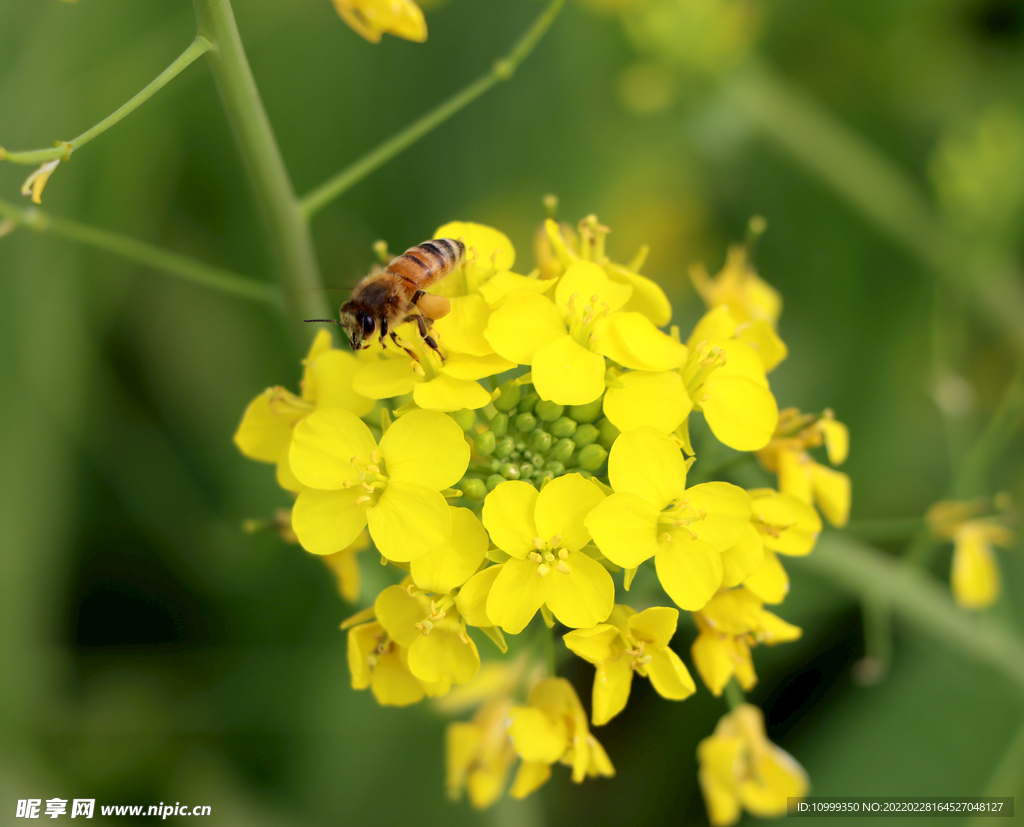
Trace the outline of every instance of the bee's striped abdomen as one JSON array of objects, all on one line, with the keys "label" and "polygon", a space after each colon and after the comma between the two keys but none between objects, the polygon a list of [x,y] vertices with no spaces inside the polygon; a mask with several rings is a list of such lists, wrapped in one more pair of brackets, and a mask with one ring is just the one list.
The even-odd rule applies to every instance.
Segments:
[{"label": "bee's striped abdomen", "polygon": [[411,248],[391,261],[387,268],[387,272],[397,275],[419,289],[424,289],[447,275],[461,265],[465,252],[465,247],[462,242],[452,239],[434,239]]}]

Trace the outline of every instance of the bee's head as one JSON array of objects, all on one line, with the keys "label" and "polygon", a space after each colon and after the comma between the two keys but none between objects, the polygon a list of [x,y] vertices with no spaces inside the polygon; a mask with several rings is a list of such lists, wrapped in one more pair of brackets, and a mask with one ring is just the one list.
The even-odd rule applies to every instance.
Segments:
[{"label": "bee's head", "polygon": [[351,301],[345,303],[340,309],[340,323],[350,340],[353,350],[358,350],[368,347],[370,337],[372,337],[377,328],[377,321],[373,315],[361,309]]}]

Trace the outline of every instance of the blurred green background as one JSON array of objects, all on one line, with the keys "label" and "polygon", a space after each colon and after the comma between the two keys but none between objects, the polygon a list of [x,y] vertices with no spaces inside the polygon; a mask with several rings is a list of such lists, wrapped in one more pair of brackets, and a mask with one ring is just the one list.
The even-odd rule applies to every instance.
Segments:
[{"label": "blurred green background", "polygon": [[[563,770],[536,796],[479,814],[443,795],[443,721],[426,706],[379,710],[369,694],[350,690],[340,620],[350,613],[323,563],[271,534],[243,536],[239,524],[287,503],[270,470],[241,458],[230,439],[246,403],[269,384],[297,385],[299,368],[291,334],[300,322],[23,227],[0,241],[1,440],[0,821],[12,824],[16,798],[94,797],[102,803],[210,803],[216,825],[706,824],[695,773],[695,748],[726,708],[703,689],[683,704],[664,702],[638,681],[628,710],[599,732],[619,777],[574,787]],[[667,287],[684,329],[702,312],[685,272],[697,260],[716,270],[754,212],[769,219],[757,266],[786,299],[780,329],[792,355],[770,378],[780,406],[832,407],[852,432],[853,521],[918,515],[946,493],[959,462],[998,404],[1020,355],[1024,316],[1017,316],[1024,217],[1024,1],[964,0],[711,2],[704,0],[572,3],[517,74],[342,197],[313,220],[318,252],[328,285],[349,286],[371,265],[374,239],[404,249],[453,218],[493,224],[513,237],[525,273],[544,194],[557,192],[567,221],[595,212],[611,228],[610,251],[621,261],[649,242],[647,273]],[[937,642],[898,627],[892,671],[877,687],[855,686],[850,671],[864,651],[860,607],[838,587],[793,564],[791,596],[777,613],[806,629],[801,642],[755,652],[760,682],[750,697],[765,709],[770,735],[808,768],[815,795],[1016,795],[1024,807],[1024,789],[988,788],[997,770],[1022,779],[1024,767],[1003,758],[1024,716],[1019,694],[989,672],[961,662]],[[541,9],[530,0],[452,1],[428,6],[429,42],[366,44],[340,22],[327,0],[237,0],[238,25],[297,190],[303,193],[488,68]],[[270,267],[246,181],[203,59],[141,109],[63,164],[45,191],[43,208],[268,280]],[[128,99],[186,47],[195,32],[191,4],[181,0],[0,1],[0,144],[29,149],[77,134]],[[1024,632],[1024,560],[1019,543],[1000,555],[1005,594],[990,614]],[[1002,453],[980,493],[1007,490],[1024,502],[1020,434]],[[28,168],[0,164],[0,197],[13,202]],[[588,700],[591,667],[573,661],[566,673]],[[692,630],[684,625],[675,644],[687,662]],[[936,557],[935,575],[948,578],[949,547]],[[382,578],[374,561],[363,560],[370,586]]]}]

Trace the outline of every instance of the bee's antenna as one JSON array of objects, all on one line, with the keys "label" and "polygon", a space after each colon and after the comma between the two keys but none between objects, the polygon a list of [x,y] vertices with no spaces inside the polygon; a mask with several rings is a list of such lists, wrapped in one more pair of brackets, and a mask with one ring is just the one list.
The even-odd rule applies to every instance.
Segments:
[{"label": "bee's antenna", "polygon": [[341,322],[337,320],[333,319],[306,319],[302,322],[309,323],[332,323],[340,326]]}]

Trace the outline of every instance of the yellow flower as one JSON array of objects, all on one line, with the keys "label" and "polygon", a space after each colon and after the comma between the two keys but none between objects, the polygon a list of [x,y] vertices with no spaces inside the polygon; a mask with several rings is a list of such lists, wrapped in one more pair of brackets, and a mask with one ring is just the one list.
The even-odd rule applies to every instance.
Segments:
[{"label": "yellow flower", "polygon": [[684,425],[691,410],[702,410],[711,430],[720,441],[737,450],[756,450],[767,444],[778,422],[778,409],[766,379],[763,356],[768,350],[767,346],[757,349],[749,342],[737,337],[737,325],[723,308],[708,313],[697,325],[686,348],[680,348],[674,364],[626,373],[619,378],[617,387],[609,387],[605,399],[604,410],[609,420],[622,432],[648,426],[669,434]]},{"label": "yellow flower", "polygon": [[584,524],[584,517],[605,497],[599,487],[578,474],[569,474],[550,481],[539,493],[533,485],[520,481],[503,482],[486,496],[481,517],[492,541],[511,558],[497,568],[486,602],[486,614],[491,623],[512,634],[521,632],[542,606],[546,605],[560,622],[572,628],[590,627],[607,619],[614,604],[614,585],[608,571],[582,549],[590,541],[590,534]]},{"label": "yellow flower", "polygon": [[628,700],[634,672],[650,679],[654,688],[662,697],[673,700],[685,699],[695,691],[695,685],[686,667],[669,645],[677,626],[679,612],[673,608],[654,607],[638,613],[627,605],[616,605],[607,623],[566,633],[563,638],[568,649],[597,666],[593,687],[592,706],[592,722],[595,726],[604,724],[624,709]]},{"label": "yellow flower", "polygon": [[44,163],[38,168],[30,174],[23,184],[20,191],[21,195],[31,197],[31,201],[35,204],[41,204],[41,195],[50,177],[63,159],[58,158],[49,162]]},{"label": "yellow flower", "polygon": [[765,321],[773,327],[777,324],[782,307],[782,301],[778,291],[759,277],[748,259],[748,252],[745,245],[734,245],[729,248],[725,264],[720,272],[712,279],[703,264],[692,265],[689,272],[693,285],[709,309],[725,306],[736,322],[748,322]]},{"label": "yellow flower", "polygon": [[416,703],[426,695],[433,696],[442,695],[449,690],[450,684],[444,682],[432,683],[422,681],[413,675],[408,666],[408,650],[391,639],[380,622],[374,621],[354,626],[348,631],[348,648],[347,652],[352,688],[358,690],[370,688],[379,704],[383,706],[405,706]]},{"label": "yellow flower", "polygon": [[[267,389],[250,403],[234,436],[234,443],[244,455],[252,459],[277,465],[277,480],[282,487],[297,493],[303,487],[292,473],[287,460],[295,425],[314,411],[324,408],[341,408],[359,416],[367,414],[373,406],[373,401],[355,392],[352,387],[353,377],[358,369],[359,362],[351,353],[331,347],[331,337],[329,331],[321,330],[316,336],[304,361],[301,395],[297,396],[280,386]],[[332,553],[345,546],[347,542],[331,549]]]},{"label": "yellow flower", "polygon": [[701,741],[698,747],[699,779],[711,824],[720,827],[733,824],[739,819],[742,809],[759,818],[779,817],[787,812],[787,798],[803,798],[809,790],[809,781],[805,772],[793,757],[766,738],[762,712],[752,705],[742,704],[720,719],[713,735]]},{"label": "yellow flower", "polygon": [[344,549],[332,554],[324,555],[320,558],[334,574],[337,581],[339,592],[347,602],[353,603],[358,600],[361,587],[361,575],[356,554],[369,546],[370,542],[368,534],[363,530],[352,544]]},{"label": "yellow flower", "polygon": [[[988,503],[982,499],[972,502],[943,501],[931,506],[925,518],[934,536],[943,540],[952,540],[954,546],[951,573],[951,586],[956,603],[968,609],[983,609],[992,605],[1000,594],[1000,575],[993,549],[994,545],[1009,547],[1015,536],[1006,526],[997,521],[999,515],[979,517],[987,509]],[[995,507],[1003,512],[1009,504],[1003,503],[1002,496],[997,497]]]},{"label": "yellow flower", "polygon": [[763,609],[763,602],[752,591],[742,588],[721,591],[699,612],[692,614],[699,633],[691,649],[694,663],[705,684],[714,695],[719,696],[733,675],[743,689],[748,690],[754,686],[757,680],[750,654],[750,646],[762,642],[772,645],[799,639],[801,630]]},{"label": "yellow flower", "polygon": [[660,583],[675,603],[685,610],[698,610],[718,591],[723,578],[722,552],[739,543],[751,514],[749,497],[741,488],[724,482],[713,482],[686,488],[687,466],[674,440],[652,428],[643,428],[619,435],[609,455],[609,479],[615,492],[596,506],[585,522],[603,554],[614,563],[631,570],[653,556]]},{"label": "yellow flower", "polygon": [[512,704],[507,698],[495,698],[481,707],[470,722],[457,722],[449,724],[446,731],[446,782],[449,798],[457,800],[465,788],[472,806],[478,809],[486,809],[501,796],[509,770],[516,756],[507,732],[509,712]]},{"label": "yellow flower", "polygon": [[388,559],[407,563],[432,551],[447,541],[453,528],[449,508],[440,492],[457,482],[468,467],[470,452],[462,430],[450,416],[420,409],[406,414],[391,425],[378,444],[367,426],[351,412],[335,408],[315,411],[296,425],[289,455],[290,466],[299,481],[306,487],[300,492],[293,509],[293,527],[303,547],[316,554],[331,553],[350,544],[366,525],[377,549]]},{"label": "yellow flower", "polygon": [[812,551],[822,528],[821,518],[812,507],[792,496],[769,489],[753,489],[748,492],[752,510],[752,523],[763,549],[763,558],[755,571],[742,581],[744,586],[758,596],[766,603],[777,604],[783,601],[789,589],[788,576],[776,555],[803,556]]},{"label": "yellow flower", "polygon": [[848,476],[814,461],[807,450],[824,444],[831,465],[841,465],[848,455],[849,435],[847,426],[835,420],[831,410],[826,410],[821,416],[801,415],[798,409],[790,408],[780,413],[778,426],[770,443],[758,452],[758,461],[767,471],[777,474],[780,491],[792,495],[809,504],[816,504],[833,526],[842,527],[848,522],[851,494],[851,484]]},{"label": "yellow flower", "polygon": [[542,785],[550,776],[550,766],[557,761],[572,767],[572,780],[579,784],[588,776],[614,776],[614,769],[605,751],[589,731],[585,712],[571,684],[563,678],[548,678],[537,683],[530,692],[527,706],[510,709],[508,734],[515,750],[522,760],[509,794],[516,798],[524,798]]},{"label": "yellow flower", "polygon": [[415,42],[424,42],[427,38],[427,27],[422,11],[413,0],[332,0],[337,12],[352,29],[365,39],[372,43],[379,42],[383,34],[389,34]]}]

